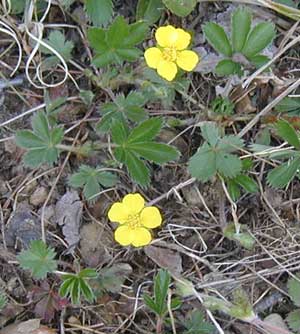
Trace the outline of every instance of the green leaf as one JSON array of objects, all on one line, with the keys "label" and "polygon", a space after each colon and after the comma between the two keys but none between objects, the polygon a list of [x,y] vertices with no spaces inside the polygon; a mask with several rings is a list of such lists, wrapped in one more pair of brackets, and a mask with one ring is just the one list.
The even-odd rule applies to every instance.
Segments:
[{"label": "green leaf", "polygon": [[188,169],[191,175],[199,180],[205,182],[207,181],[216,174],[217,170],[216,165],[216,155],[215,153],[210,146],[206,143],[204,143],[198,150],[195,155],[193,155],[189,162],[188,167]]},{"label": "green leaf", "polygon": [[133,153],[130,151],[124,151],[125,159],[125,163],[128,169],[128,171],[131,177],[139,184],[144,187],[149,185],[150,181],[150,173],[144,162],[140,159]]},{"label": "green leaf", "polygon": [[154,312],[154,313],[159,314],[159,311],[155,302],[149,295],[145,294],[144,293],[143,298],[144,302],[147,307]]},{"label": "green leaf", "polygon": [[227,188],[230,196],[233,201],[237,201],[240,198],[241,194],[239,184],[234,180],[236,179],[228,179],[227,182]]},{"label": "green leaf", "polygon": [[225,59],[220,61],[219,61],[215,69],[216,74],[217,74],[220,76],[227,76],[235,74],[241,76],[243,72],[239,63],[235,62],[230,59]]},{"label": "green leaf", "polygon": [[175,148],[168,145],[159,143],[151,142],[140,142],[132,144],[131,144],[127,146],[129,148],[137,154],[150,161],[152,161],[158,164],[162,164],[175,159],[178,158],[179,153]]},{"label": "green leaf", "polygon": [[275,188],[282,188],[286,186],[295,176],[299,168],[300,162],[300,158],[299,156],[275,168],[270,172],[269,172],[267,176],[267,180],[268,184]]},{"label": "green leaf", "polygon": [[187,16],[192,12],[195,7],[197,3],[197,0],[162,0],[165,6],[174,14],[178,16],[183,17]]},{"label": "green leaf", "polygon": [[275,127],[279,136],[284,140],[286,141],[292,146],[299,150],[300,148],[300,143],[297,132],[296,131],[290,124],[288,121],[284,120],[279,120],[275,125]]},{"label": "green leaf", "polygon": [[147,141],[151,140],[158,135],[162,127],[163,123],[161,118],[150,118],[142,123],[132,130],[129,136],[128,137],[128,142],[131,143],[136,142]]},{"label": "green leaf", "polygon": [[242,164],[240,159],[236,156],[232,154],[218,152],[216,156],[216,167],[219,172],[225,177],[230,178],[236,177],[241,172],[242,168]]},{"label": "green leaf", "polygon": [[81,165],[78,172],[73,174],[69,179],[69,184],[76,188],[83,188],[83,192],[86,199],[89,200],[95,199],[97,194],[101,191],[102,187],[111,187],[115,185],[118,179],[115,175],[104,170],[100,168],[93,168],[85,165]]},{"label": "green leaf", "polygon": [[232,57],[232,49],[230,43],[226,34],[223,28],[219,25],[213,22],[208,22],[210,23],[206,23],[203,27],[203,30],[208,41],[215,50],[220,53],[228,57]]},{"label": "green leaf", "polygon": [[253,63],[256,68],[259,68],[266,64],[270,59],[267,56],[259,54],[249,58],[250,62]]},{"label": "green leaf", "polygon": [[300,113],[300,97],[293,98],[291,97],[286,97],[280,101],[275,108],[276,111],[281,112],[288,112],[293,114],[294,115],[299,115]]},{"label": "green leaf", "polygon": [[66,274],[61,277],[63,281],[59,290],[59,294],[63,297],[70,297],[73,305],[80,304],[81,297],[84,297],[87,301],[91,302],[95,299],[95,295],[88,281],[92,279],[96,279],[98,277],[98,273],[93,269],[87,268],[76,274]]},{"label": "green leaf", "polygon": [[[71,54],[74,47],[74,43],[70,40],[66,40],[64,33],[58,30],[53,30],[55,31],[51,31],[47,39],[44,40],[44,42],[51,46],[54,49],[63,57],[65,61],[67,61],[71,60]],[[50,54],[54,56],[54,62],[55,62],[59,63],[59,59],[47,48],[46,47],[42,47],[41,49],[43,53],[48,54]]]},{"label": "green leaf", "polygon": [[296,309],[288,314],[288,316],[286,320],[289,326],[295,333],[299,333],[300,325],[300,309]]},{"label": "green leaf", "polygon": [[90,21],[96,26],[107,26],[110,21],[111,21],[113,14],[113,1],[111,0],[85,0],[85,9],[89,18],[89,22]]},{"label": "green leaf", "polygon": [[115,144],[121,145],[127,140],[129,132],[129,130],[125,122],[121,121],[114,121],[111,128],[112,138]]},{"label": "green leaf", "polygon": [[225,136],[219,140],[218,147],[218,148],[227,153],[231,153],[243,147],[244,142],[243,141],[243,140],[238,137],[234,135],[228,135],[230,136]]},{"label": "green leaf", "polygon": [[256,182],[250,177],[246,175],[242,174],[237,176],[233,179],[239,185],[247,192],[252,193],[256,193],[258,190],[258,186]]},{"label": "green leaf", "polygon": [[204,122],[201,126],[201,133],[204,139],[212,146],[216,146],[216,145],[220,138],[220,131],[218,127],[217,128],[216,123],[210,122]]},{"label": "green leaf", "polygon": [[264,22],[257,24],[252,30],[249,35],[245,45],[242,51],[242,52],[247,58],[251,58],[259,53],[263,50],[272,42],[276,35],[275,26],[273,23],[269,22]]},{"label": "green leaf", "polygon": [[149,25],[151,25],[158,21],[158,20],[161,16],[163,5],[162,0],[139,0],[137,5],[136,14],[136,19],[138,20],[142,20],[146,21]]},{"label": "green leaf", "polygon": [[29,249],[21,252],[17,257],[20,264],[23,269],[29,269],[35,278],[40,279],[46,278],[47,274],[53,272],[57,267],[57,263],[54,259],[56,255],[55,251],[51,248],[46,245],[42,240],[36,240],[31,242]]},{"label": "green leaf", "polygon": [[298,273],[297,275],[297,279],[295,278],[289,278],[287,286],[289,295],[293,302],[296,306],[300,307],[300,276]]},{"label": "green leaf", "polygon": [[168,291],[171,281],[171,277],[168,271],[163,269],[160,269],[154,280],[154,299],[157,306],[158,314],[158,315],[162,317],[165,313],[167,309],[167,297]]},{"label": "green leaf", "polygon": [[143,121],[147,117],[147,113],[145,111],[143,107],[146,101],[146,100],[142,94],[138,92],[132,91],[126,97],[121,94],[117,97],[113,103],[106,103],[101,109],[103,116],[99,123],[96,126],[97,131],[102,132],[108,131],[111,127],[114,120],[128,119],[134,122],[139,122]]},{"label": "green leaf", "polygon": [[7,297],[4,292],[0,290],[0,311],[2,311],[5,307],[7,304]]},{"label": "green leaf", "polygon": [[[237,234],[236,231],[234,223],[229,223],[226,227],[223,232],[225,237],[231,240],[235,241],[239,243],[245,248],[249,250],[252,250],[255,244],[255,240],[247,231],[246,227],[240,225],[241,231]],[[241,317],[236,314],[236,316],[240,318]]]},{"label": "green leaf", "polygon": [[182,333],[185,334],[210,334],[214,332],[215,327],[211,324],[205,321],[203,313],[199,310],[195,309],[192,313],[185,321],[183,325],[187,329]]},{"label": "green leaf", "polygon": [[47,116],[43,112],[39,112],[33,117],[32,121],[32,125],[33,131],[25,130],[17,131],[16,136],[16,144],[21,147],[29,150],[24,156],[23,160],[26,165],[32,167],[37,167],[43,163],[54,164],[57,160],[59,155],[59,151],[56,147],[56,145],[60,144],[63,139],[63,129],[53,124],[53,127],[50,126]]},{"label": "green leaf", "polygon": [[231,37],[233,49],[236,52],[241,52],[246,42],[249,33],[251,28],[251,14],[246,8],[242,7],[234,11],[234,12],[231,18]]},{"label": "green leaf", "polygon": [[136,60],[142,53],[142,52],[134,46],[140,43],[145,39],[148,28],[147,24],[143,22],[134,23],[129,25],[122,16],[118,16],[110,26],[108,29],[96,28],[92,28],[88,30],[88,39],[92,47],[95,51],[95,57],[93,58],[93,62],[96,66],[101,67],[112,64],[122,64],[124,60],[131,62]]}]

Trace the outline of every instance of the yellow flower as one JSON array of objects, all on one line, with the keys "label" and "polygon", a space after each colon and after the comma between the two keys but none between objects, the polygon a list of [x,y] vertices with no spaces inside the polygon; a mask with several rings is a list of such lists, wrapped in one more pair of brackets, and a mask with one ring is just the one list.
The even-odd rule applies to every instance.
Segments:
[{"label": "yellow flower", "polygon": [[119,223],[121,225],[115,230],[114,237],[117,242],[124,246],[132,245],[136,247],[139,247],[147,245],[151,242],[152,236],[149,230],[160,226],[162,222],[162,218],[159,210],[153,206],[145,207],[145,199],[139,194],[128,194],[123,198],[122,202],[117,202],[112,205],[108,213],[108,217],[110,221]]},{"label": "yellow flower", "polygon": [[157,29],[155,36],[158,46],[149,48],[145,51],[144,55],[147,65],[151,68],[156,69],[159,75],[168,81],[172,81],[175,77],[178,71],[178,67],[186,71],[192,71],[196,66],[199,61],[199,58],[196,52],[189,50],[185,50],[189,45],[191,41],[191,35],[182,29],[168,25]]}]

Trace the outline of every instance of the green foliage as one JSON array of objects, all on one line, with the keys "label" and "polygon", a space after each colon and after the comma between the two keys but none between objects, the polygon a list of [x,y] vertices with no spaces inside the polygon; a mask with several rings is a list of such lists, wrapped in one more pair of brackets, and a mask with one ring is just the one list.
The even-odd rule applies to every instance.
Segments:
[{"label": "green foliage", "polygon": [[183,333],[184,334],[209,334],[213,333],[214,329],[213,325],[205,321],[203,313],[199,310],[194,310],[188,319],[187,318],[184,324],[183,324],[186,329]]},{"label": "green foliage", "polygon": [[59,292],[62,297],[66,297],[71,298],[71,302],[75,305],[80,303],[81,297],[84,297],[87,301],[91,302],[95,299],[95,295],[88,281],[97,278],[98,274],[94,269],[87,268],[82,270],[76,274],[66,274],[62,275],[63,282],[61,285]]},{"label": "green foliage", "polygon": [[199,148],[197,152],[192,156],[189,162],[188,168],[192,176],[204,182],[210,179],[218,173],[226,178],[233,178],[239,175],[242,169],[242,163],[238,156],[231,153],[235,151],[243,146],[243,141],[236,136],[232,135],[221,137],[220,132],[215,123],[207,122],[201,126],[202,137],[206,140]]},{"label": "green foliage", "polygon": [[162,0],[165,6],[174,14],[178,16],[183,17],[187,16],[192,12],[195,7],[197,3],[197,0]]},{"label": "green foliage", "polygon": [[211,106],[214,113],[226,116],[229,116],[233,114],[234,110],[234,104],[226,97],[218,96],[212,101],[212,105]]},{"label": "green foliage", "polygon": [[241,174],[231,179],[226,180],[226,182],[230,196],[233,201],[237,201],[240,197],[241,196],[240,189],[241,188],[248,193],[256,193],[258,190],[258,186],[256,182],[252,178],[247,175],[243,174]]},{"label": "green foliage", "polygon": [[100,168],[93,168],[85,165],[81,165],[78,172],[69,177],[69,182],[72,187],[79,188],[83,188],[84,197],[88,200],[95,200],[97,195],[99,194],[103,187],[111,187],[115,185],[118,179],[116,175],[106,171]]},{"label": "green foliage", "polygon": [[163,124],[161,118],[151,118],[141,123],[130,132],[126,124],[121,121],[115,121],[112,126],[112,139],[116,146],[114,150],[114,155],[118,161],[125,164],[131,177],[139,184],[142,186],[146,186],[149,184],[150,180],[149,170],[142,159],[142,158],[158,164],[162,164],[177,158],[179,154],[175,148],[169,145],[155,142],[154,139],[160,131]]},{"label": "green foliage", "polygon": [[145,97],[140,93],[135,91],[131,91],[126,97],[122,94],[117,96],[114,102],[104,104],[101,109],[103,116],[99,122],[96,127],[97,131],[104,132],[108,131],[111,127],[114,120],[124,121],[128,119],[133,122],[139,122],[143,121],[147,117],[147,113],[145,111],[143,107],[146,101]]},{"label": "green foliage", "polygon": [[93,60],[94,66],[103,67],[112,64],[121,64],[125,61],[133,62],[143,53],[135,46],[143,41],[144,41],[148,27],[146,23],[142,22],[137,22],[129,25],[122,16],[118,16],[110,26],[108,29],[96,28],[92,28],[88,30],[88,38],[90,43],[96,54]]},{"label": "green foliage", "polygon": [[286,141],[292,146],[299,150],[300,148],[300,144],[299,137],[297,133],[294,128],[290,125],[290,123],[284,120],[279,120],[275,125],[275,127],[279,136]]},{"label": "green foliage", "polygon": [[85,0],[85,9],[88,16],[90,23],[91,21],[94,26],[107,26],[110,22],[112,20],[113,12],[113,1],[111,0]]},{"label": "green foliage", "polygon": [[[167,303],[168,290],[171,282],[171,277],[168,271],[161,268],[154,279],[154,295],[152,298],[150,295],[146,294],[143,295],[143,299],[148,308],[154,312],[158,317],[162,319],[166,314],[168,312]],[[176,308],[180,305],[180,301],[176,298],[174,298],[171,303],[172,310]]]},{"label": "green foliage", "polygon": [[6,294],[2,291],[0,289],[0,311],[4,309],[7,304],[7,298]]},{"label": "green foliage", "polygon": [[17,257],[18,261],[19,261],[22,268],[30,270],[34,278],[41,279],[46,278],[47,274],[55,271],[57,267],[57,263],[55,259],[56,254],[54,250],[46,245],[42,240],[36,240],[31,242],[28,250],[23,250]]},{"label": "green foliage", "polygon": [[28,130],[23,130],[17,131],[15,139],[17,145],[28,150],[28,152],[24,155],[23,159],[25,164],[30,167],[37,167],[41,164],[45,163],[52,164],[56,162],[59,155],[59,151],[56,147],[56,145],[60,144],[63,139],[63,129],[55,124],[50,125],[49,119],[44,112],[38,112],[32,119],[32,131]]},{"label": "green foliage", "polygon": [[74,0],[59,0],[60,4],[67,10],[69,9],[71,5],[76,1]]},{"label": "green foliage", "polygon": [[231,223],[226,226],[226,227],[223,231],[225,237],[229,239],[237,242],[243,246],[245,248],[249,250],[252,250],[255,244],[255,239],[247,232],[247,228],[242,225],[240,225],[241,232],[240,230],[237,234],[235,224]]},{"label": "green foliage", "polygon": [[288,291],[289,295],[293,302],[296,306],[300,307],[300,274],[298,274],[297,276],[297,280],[296,278],[289,278],[288,283]]},{"label": "green foliage", "polygon": [[[66,40],[64,33],[58,30],[54,30],[49,34],[48,38],[43,41],[54,49],[62,56],[65,61],[67,61],[71,60],[71,54],[74,47],[74,43],[70,40]],[[44,54],[51,55],[51,56],[47,58],[46,63],[43,65],[47,68],[58,64],[61,62],[57,56],[53,55],[52,51],[45,47],[41,47],[41,49]]]},{"label": "green foliage", "polygon": [[297,309],[289,313],[286,320],[287,320],[288,325],[295,333],[299,334],[300,332],[300,309]]},{"label": "green foliage", "polygon": [[294,116],[292,115],[299,116],[300,114],[300,97],[296,97],[294,98],[290,97],[286,97],[283,99],[276,105],[275,110],[279,112],[286,112],[290,114],[288,115]]},{"label": "green foliage", "polygon": [[275,25],[270,22],[266,22],[260,23],[251,29],[251,15],[247,9],[243,8],[239,8],[232,13],[231,22],[231,38],[230,40],[222,26],[212,22],[207,23],[203,26],[203,30],[208,41],[215,50],[226,57],[218,63],[215,70],[218,75],[225,76],[232,74],[243,75],[243,67],[249,67],[251,63],[256,67],[260,67],[268,61],[267,57],[260,54],[273,40],[276,34]]},{"label": "green foliage", "polygon": [[26,2],[23,0],[10,0],[11,6],[11,10],[12,14],[19,14],[23,13],[26,5]]},{"label": "green foliage", "polygon": [[139,0],[137,5],[136,14],[136,19],[138,20],[142,20],[146,21],[149,25],[151,25],[158,21],[158,20],[161,16],[162,8],[163,10],[163,5],[162,0]]}]

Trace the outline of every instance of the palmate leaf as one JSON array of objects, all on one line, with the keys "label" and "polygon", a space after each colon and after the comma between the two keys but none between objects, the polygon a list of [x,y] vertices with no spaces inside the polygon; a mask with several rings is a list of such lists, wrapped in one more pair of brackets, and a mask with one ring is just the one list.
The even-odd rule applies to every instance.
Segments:
[{"label": "palmate leaf", "polygon": [[215,50],[224,55],[228,57],[232,57],[232,48],[229,41],[227,36],[223,28],[219,25],[213,22],[208,22],[210,23],[206,23],[203,27],[203,30],[208,41]]},{"label": "palmate leaf", "polygon": [[113,1],[111,0],[85,0],[85,9],[90,21],[92,22],[94,26],[107,26],[110,21],[111,21],[113,14]]},{"label": "palmate leaf", "polygon": [[115,185],[118,179],[115,175],[100,168],[93,168],[85,165],[81,165],[78,172],[73,174],[69,179],[69,184],[76,188],[83,188],[83,192],[86,199],[89,200],[95,199],[96,195],[101,191],[102,187],[111,187]]},{"label": "palmate leaf", "polygon": [[60,144],[63,138],[63,129],[57,126],[51,127],[48,119],[44,112],[39,112],[33,117],[32,121],[32,125],[33,131],[25,130],[21,130],[16,133],[15,139],[17,145],[28,150],[23,159],[25,164],[30,167],[37,167],[41,164],[45,163],[52,164],[56,162],[59,155],[59,151],[56,147],[56,145]]},{"label": "palmate leaf", "polygon": [[237,137],[232,135],[221,137],[220,132],[214,123],[208,122],[201,125],[201,131],[202,135],[206,141],[191,158],[189,162],[188,169],[192,176],[204,182],[208,180],[218,173],[227,178],[233,178],[240,174],[242,167],[242,163],[238,156],[230,154],[243,146],[243,141]]},{"label": "palmate leaf", "polygon": [[103,105],[101,109],[103,116],[99,123],[96,126],[97,131],[102,132],[108,131],[111,127],[113,120],[121,120],[128,119],[134,122],[139,122],[144,121],[147,115],[143,107],[146,101],[146,100],[142,94],[138,92],[132,91],[126,97],[121,94],[117,96],[114,102]]},{"label": "palmate leaf", "polygon": [[55,251],[47,246],[42,240],[36,240],[31,242],[29,249],[21,252],[17,257],[20,264],[23,269],[29,269],[32,273],[33,277],[38,279],[42,279],[46,277],[48,273],[53,272],[57,267],[57,263],[54,259],[56,255]]},{"label": "palmate leaf", "polygon": [[245,8],[239,8],[232,14],[231,21],[231,28],[232,32],[231,34],[231,38],[233,49],[236,52],[241,52],[246,42],[249,33],[251,28],[251,15],[249,11]]},{"label": "palmate leaf", "polygon": [[98,273],[93,269],[87,268],[76,274],[68,274],[62,275],[63,282],[61,285],[59,292],[62,297],[66,297],[71,298],[71,302],[75,305],[80,303],[81,297],[84,297],[87,301],[91,302],[95,299],[95,295],[88,281],[92,279],[96,279],[98,277]]},{"label": "palmate leaf", "polygon": [[144,40],[149,26],[144,22],[137,22],[129,25],[122,16],[118,16],[110,26],[108,29],[96,28],[92,28],[88,30],[88,38],[90,43],[96,54],[93,60],[94,65],[101,67],[111,64],[121,64],[125,61],[133,62],[141,55],[141,51],[135,46]]},{"label": "palmate leaf", "polygon": [[112,139],[117,145],[114,151],[115,156],[118,161],[125,164],[131,177],[142,186],[146,186],[149,184],[150,178],[149,170],[142,158],[157,164],[162,164],[175,159],[178,157],[179,153],[175,148],[169,145],[155,142],[153,139],[160,131],[162,126],[162,120],[158,118],[152,118],[143,122],[135,128],[129,133],[126,125],[121,121],[115,121],[112,126]]}]

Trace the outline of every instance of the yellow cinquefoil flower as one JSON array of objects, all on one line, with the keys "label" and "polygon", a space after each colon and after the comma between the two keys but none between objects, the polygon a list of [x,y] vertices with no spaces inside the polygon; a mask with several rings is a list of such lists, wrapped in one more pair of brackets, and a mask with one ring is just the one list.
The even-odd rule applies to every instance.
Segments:
[{"label": "yellow cinquefoil flower", "polygon": [[128,194],[123,198],[122,202],[117,202],[112,205],[108,213],[108,217],[110,221],[119,223],[121,225],[115,230],[114,237],[117,242],[124,246],[132,245],[138,247],[147,245],[152,241],[152,236],[149,230],[160,226],[162,222],[162,218],[159,210],[153,206],[145,207],[145,199],[139,194]]},{"label": "yellow cinquefoil flower", "polygon": [[149,48],[145,51],[144,55],[147,65],[151,68],[156,69],[159,75],[168,81],[172,81],[175,77],[179,67],[186,71],[192,71],[196,66],[199,61],[199,58],[196,52],[189,50],[185,50],[189,45],[191,41],[191,35],[182,29],[168,25],[157,29],[155,36],[158,46]]}]

